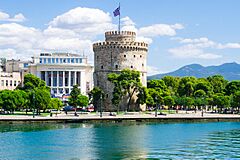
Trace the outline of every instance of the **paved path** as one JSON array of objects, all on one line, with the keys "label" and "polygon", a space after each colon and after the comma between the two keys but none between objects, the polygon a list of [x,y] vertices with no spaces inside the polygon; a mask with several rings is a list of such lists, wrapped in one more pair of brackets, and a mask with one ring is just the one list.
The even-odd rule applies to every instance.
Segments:
[{"label": "paved path", "polygon": [[74,116],[73,112],[66,115],[65,113],[64,113],[56,115],[54,113],[52,117],[49,116],[45,117],[39,116],[35,116],[35,118],[32,117],[34,116],[26,115],[0,115],[0,121],[54,121],[75,120],[125,120],[129,120],[154,119],[239,119],[240,121],[240,115],[234,114],[224,114],[204,113],[202,117],[201,111],[196,113],[192,112],[185,113],[185,110],[184,112],[180,112],[177,114],[173,114],[159,115],[155,118],[155,113],[153,112],[150,114],[145,114],[136,112],[134,113],[129,112],[125,115],[109,116],[109,113],[103,113],[103,115],[101,118],[99,113],[97,114],[79,114],[79,116]]}]

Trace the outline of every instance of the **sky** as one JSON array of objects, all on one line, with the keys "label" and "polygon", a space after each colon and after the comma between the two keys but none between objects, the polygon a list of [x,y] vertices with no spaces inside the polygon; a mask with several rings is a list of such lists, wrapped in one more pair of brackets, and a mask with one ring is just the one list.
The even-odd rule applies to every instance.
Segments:
[{"label": "sky", "polygon": [[104,40],[104,31],[117,30],[118,18],[113,16],[113,12],[121,3],[121,30],[128,30],[137,32],[137,41],[143,41],[149,44],[148,57],[147,63],[149,75],[173,71],[185,65],[197,63],[206,66],[234,62],[240,63],[240,23],[239,18],[240,12],[239,8],[240,4],[240,0],[203,0],[199,1],[187,0],[103,0],[38,0],[32,1],[26,0],[0,0],[0,57],[5,57],[8,59],[31,59],[32,56],[37,55],[42,52],[71,52],[87,55],[91,64],[93,61],[92,43]]}]

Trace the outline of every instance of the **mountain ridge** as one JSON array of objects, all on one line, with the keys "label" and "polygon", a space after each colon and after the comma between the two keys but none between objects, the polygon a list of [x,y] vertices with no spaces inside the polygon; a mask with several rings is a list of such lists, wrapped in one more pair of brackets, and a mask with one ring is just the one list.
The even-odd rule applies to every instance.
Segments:
[{"label": "mountain ridge", "polygon": [[240,64],[239,64],[235,62],[230,62],[232,63],[226,63],[216,66],[207,66],[205,67],[199,64],[192,64],[186,65],[180,68],[175,71],[167,73],[152,75],[153,76],[148,76],[148,80],[155,79],[160,79],[165,76],[169,75],[170,76],[176,76],[180,77],[189,76],[194,76],[198,78],[205,78],[209,76],[216,75],[222,75],[225,79],[230,81],[235,80],[240,80]]}]

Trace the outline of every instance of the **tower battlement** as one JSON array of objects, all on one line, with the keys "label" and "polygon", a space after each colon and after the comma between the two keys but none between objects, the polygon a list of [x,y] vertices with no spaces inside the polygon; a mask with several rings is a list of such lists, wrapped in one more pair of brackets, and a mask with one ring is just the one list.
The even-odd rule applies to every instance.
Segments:
[{"label": "tower battlement", "polygon": [[136,33],[131,31],[108,31],[109,32],[105,32],[105,41],[135,41],[136,35]]}]

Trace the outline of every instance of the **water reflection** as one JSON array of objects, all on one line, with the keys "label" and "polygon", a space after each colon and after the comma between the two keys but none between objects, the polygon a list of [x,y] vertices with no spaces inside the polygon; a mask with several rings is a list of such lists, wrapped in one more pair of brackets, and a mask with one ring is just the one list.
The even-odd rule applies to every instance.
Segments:
[{"label": "water reflection", "polygon": [[0,124],[0,153],[0,159],[22,159],[26,160],[35,159],[45,160],[52,159],[70,159],[74,160],[83,159],[236,159],[240,158],[240,154],[238,152],[240,148],[240,123],[225,123],[174,123],[170,124],[148,123],[139,123],[93,124],[77,124],[50,123],[8,124]]}]

